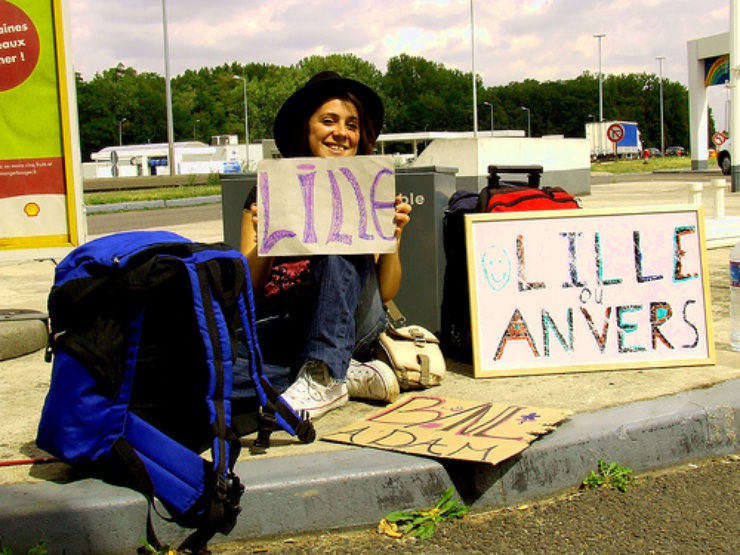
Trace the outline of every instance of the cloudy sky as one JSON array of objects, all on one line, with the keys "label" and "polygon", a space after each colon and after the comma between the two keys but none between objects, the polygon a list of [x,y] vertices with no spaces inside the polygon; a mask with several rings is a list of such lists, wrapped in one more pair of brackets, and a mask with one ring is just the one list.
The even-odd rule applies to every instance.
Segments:
[{"label": "cloudy sky", "polygon": [[[470,0],[356,0],[329,3],[311,0],[166,0],[171,74],[234,62],[293,65],[309,54],[352,53],[368,61],[384,73],[388,58],[404,53],[470,72],[472,65]],[[599,40],[593,35],[602,34],[601,63],[604,74],[659,72],[660,63],[655,57],[664,56],[663,77],[687,84],[687,41],[729,31],[729,0],[473,0],[475,69],[488,87],[531,78],[542,81],[574,78],[585,71],[599,72]],[[137,70],[164,73],[162,3],[151,0],[68,0],[75,70],[86,80],[120,62]],[[709,96],[716,113],[723,108],[726,92],[715,86]]]}]

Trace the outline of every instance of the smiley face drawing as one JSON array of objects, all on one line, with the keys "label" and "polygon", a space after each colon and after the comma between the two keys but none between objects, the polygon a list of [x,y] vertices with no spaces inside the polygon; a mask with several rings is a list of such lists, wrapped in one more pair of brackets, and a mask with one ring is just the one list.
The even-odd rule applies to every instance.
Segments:
[{"label": "smiley face drawing", "polygon": [[486,280],[491,288],[495,291],[503,290],[508,284],[511,278],[512,263],[506,250],[496,245],[491,245],[486,250],[481,258],[481,265]]}]

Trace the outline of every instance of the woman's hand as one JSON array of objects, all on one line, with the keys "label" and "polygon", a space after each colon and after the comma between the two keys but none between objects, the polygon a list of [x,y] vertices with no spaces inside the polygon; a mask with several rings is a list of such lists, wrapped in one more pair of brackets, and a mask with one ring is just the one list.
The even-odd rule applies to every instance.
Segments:
[{"label": "woman's hand", "polygon": [[258,257],[257,239],[258,211],[256,203],[250,205],[249,210],[245,209],[242,212],[242,217],[240,243],[240,250],[247,258],[249,264],[252,283],[255,289],[261,288],[268,278],[273,262],[273,257]]},{"label": "woman's hand", "polygon": [[395,230],[395,236],[398,240],[402,233],[403,228],[410,222],[410,214],[412,210],[411,205],[402,201],[402,195],[397,195],[395,199],[395,214],[394,221],[396,225]]},{"label": "woman's hand", "polygon": [[397,195],[395,199],[395,214],[394,218],[395,226],[396,250],[392,253],[388,253],[378,256],[377,261],[378,281],[381,298],[383,302],[387,302],[391,300],[399,290],[402,276],[402,271],[399,254],[400,242],[403,229],[410,221],[411,205],[402,201],[401,195]]}]

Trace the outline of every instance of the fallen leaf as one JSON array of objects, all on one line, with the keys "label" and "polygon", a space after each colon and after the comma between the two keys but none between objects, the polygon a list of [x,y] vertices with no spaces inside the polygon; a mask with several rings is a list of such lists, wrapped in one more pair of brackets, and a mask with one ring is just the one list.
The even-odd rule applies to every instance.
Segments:
[{"label": "fallen leaf", "polygon": [[404,535],[398,530],[398,528],[396,524],[387,520],[388,519],[383,518],[380,522],[377,529],[378,533],[384,534],[390,537],[395,538],[400,538]]}]

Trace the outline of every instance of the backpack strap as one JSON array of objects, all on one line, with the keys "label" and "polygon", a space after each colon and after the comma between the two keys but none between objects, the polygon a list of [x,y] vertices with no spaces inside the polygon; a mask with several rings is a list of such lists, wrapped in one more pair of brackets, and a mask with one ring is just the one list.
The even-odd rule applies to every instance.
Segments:
[{"label": "backpack strap", "polygon": [[174,519],[160,513],[157,509],[155,503],[155,488],[143,462],[129,442],[121,436],[113,445],[113,452],[130,472],[137,488],[144,495],[147,501],[146,541],[157,550],[161,550],[163,546],[158,537],[154,528],[151,515],[153,509],[159,517],[169,522],[173,522]]},{"label": "backpack strap", "polygon": [[[208,401],[211,413],[214,436],[213,456],[214,460],[214,469],[218,475],[225,475],[233,466],[229,466],[231,449],[240,450],[240,442],[227,442],[227,430],[230,426],[231,409],[230,404],[232,385],[232,364],[234,347],[224,321],[229,320],[235,308],[235,297],[225,291],[231,291],[232,287],[225,287],[224,279],[232,278],[241,284],[246,277],[244,273],[239,271],[239,265],[234,263],[233,272],[223,272],[217,260],[210,260],[195,266],[196,270],[198,289],[197,293],[202,304],[205,327],[202,331],[204,341],[207,345],[208,365],[211,372],[212,394]],[[221,318],[216,318],[217,313]]]},{"label": "backpack strap", "polygon": [[316,439],[316,433],[313,424],[306,413],[298,414],[273,386],[264,374],[262,364],[262,355],[257,341],[256,318],[252,289],[249,285],[248,266],[246,259],[242,255],[242,263],[247,276],[243,281],[237,304],[242,326],[242,341],[247,347],[249,354],[250,373],[262,408],[260,412],[260,428],[254,446],[261,449],[269,447],[269,440],[275,424],[304,443],[311,443]]},{"label": "backpack strap", "polygon": [[[139,489],[148,500],[147,530],[147,541],[157,548],[161,547],[151,522],[151,510],[155,511],[164,520],[187,526],[196,521],[203,521],[190,536],[184,540],[179,550],[188,549],[197,554],[218,531],[225,534],[232,530],[241,509],[239,503],[244,487],[236,476],[230,473],[224,476],[217,475],[209,470],[208,461],[173,440],[137,416],[129,413],[124,437],[118,439],[114,445],[114,452],[129,470]],[[167,517],[157,509],[155,498],[160,499],[169,513],[177,516]]]}]

